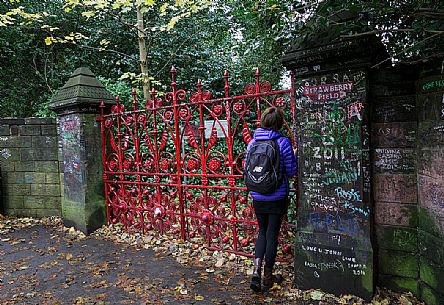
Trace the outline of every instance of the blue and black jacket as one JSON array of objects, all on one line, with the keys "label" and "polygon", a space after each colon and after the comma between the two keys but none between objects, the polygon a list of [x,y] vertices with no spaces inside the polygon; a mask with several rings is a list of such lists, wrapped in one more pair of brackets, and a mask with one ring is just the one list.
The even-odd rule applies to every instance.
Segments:
[{"label": "blue and black jacket", "polygon": [[251,191],[250,194],[254,200],[263,201],[277,201],[288,197],[289,193],[289,182],[288,177],[292,177],[296,175],[297,169],[297,159],[294,153],[290,142],[288,138],[284,137],[278,132],[270,129],[258,128],[255,132],[252,140],[247,147],[247,155],[255,141],[261,140],[275,140],[279,148],[280,156],[280,173],[283,173],[282,179],[283,179],[282,183],[275,192],[268,194],[262,194]]}]

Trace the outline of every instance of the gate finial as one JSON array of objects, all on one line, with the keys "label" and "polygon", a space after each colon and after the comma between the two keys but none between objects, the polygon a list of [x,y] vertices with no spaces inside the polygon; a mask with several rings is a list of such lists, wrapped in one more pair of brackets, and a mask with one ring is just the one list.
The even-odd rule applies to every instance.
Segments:
[{"label": "gate finial", "polygon": [[259,79],[261,74],[260,71],[259,67],[257,67],[256,70],[255,74],[256,84],[256,93],[259,93],[260,92]]},{"label": "gate finial", "polygon": [[225,93],[225,97],[228,98],[229,96],[229,91],[230,87],[228,82],[229,74],[228,70],[225,70],[224,75],[225,83],[224,87]]},{"label": "gate finial", "polygon": [[101,121],[105,120],[103,118],[105,106],[104,100],[103,102],[102,100],[99,106],[100,110],[100,119]]},{"label": "gate finial", "polygon": [[176,70],[174,66],[172,66],[170,70],[171,74],[171,78],[172,80],[171,85],[173,88],[174,91],[176,86],[175,80],[175,76]]},{"label": "gate finial", "polygon": [[153,86],[151,89],[151,91],[149,97],[146,101],[145,106],[146,109],[151,108],[149,107],[154,108],[155,106],[156,92]]},{"label": "gate finial", "polygon": [[197,90],[198,96],[198,101],[201,101],[202,99],[202,93],[201,89],[202,85],[202,80],[200,79],[199,78],[197,82],[197,86],[198,92]]},{"label": "gate finial", "polygon": [[132,88],[132,92],[133,100],[132,105],[133,103],[133,109],[136,110],[137,106],[137,96],[136,98],[137,93],[135,88]]}]

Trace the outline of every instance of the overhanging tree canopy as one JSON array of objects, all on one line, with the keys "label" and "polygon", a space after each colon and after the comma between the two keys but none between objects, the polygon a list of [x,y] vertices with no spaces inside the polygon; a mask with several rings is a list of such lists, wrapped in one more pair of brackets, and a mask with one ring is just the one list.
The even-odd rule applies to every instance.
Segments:
[{"label": "overhanging tree canopy", "polygon": [[[115,89],[122,91],[126,85],[117,79],[136,81],[146,78],[154,79],[156,88],[160,90],[169,82],[169,67],[174,64],[178,69],[181,84],[186,90],[194,86],[197,79],[202,77],[205,86],[214,91],[222,91],[222,74],[225,69],[229,69],[233,86],[246,83],[256,67],[260,67],[264,78],[277,85],[284,72],[279,59],[296,37],[309,36],[334,27],[338,32],[338,37],[353,37],[369,35],[377,35],[386,46],[389,56],[381,61],[386,62],[407,62],[414,63],[444,57],[444,12],[438,0],[393,1],[287,0],[216,0],[212,1],[202,0],[102,0],[98,1],[60,0],[8,0],[0,8],[0,93],[2,97],[0,116],[27,116],[39,113],[44,116],[44,105],[55,89],[59,87],[72,71],[80,65],[87,65]],[[143,15],[143,32],[136,25],[138,9]],[[141,44],[146,47],[145,61],[140,59]],[[140,63],[146,62],[146,69],[140,73]]]}]

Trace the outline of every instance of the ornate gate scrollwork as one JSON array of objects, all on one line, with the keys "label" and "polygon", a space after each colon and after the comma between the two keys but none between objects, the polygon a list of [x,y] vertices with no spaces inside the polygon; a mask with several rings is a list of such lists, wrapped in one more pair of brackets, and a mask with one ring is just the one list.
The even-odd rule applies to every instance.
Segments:
[{"label": "ornate gate scrollwork", "polygon": [[[256,70],[255,83],[246,85],[244,89],[244,95],[230,96],[229,76],[227,70],[224,75],[225,82],[224,97],[212,99],[210,91],[202,89],[201,80],[197,84],[197,91],[189,94],[177,87],[175,80],[175,69],[171,68],[171,90],[161,98],[152,90],[150,99],[140,108],[134,89],[132,109],[128,110],[117,100],[110,113],[105,115],[103,104],[101,116],[103,163],[107,214],[109,223],[121,223],[130,231],[163,235],[199,243],[211,249],[231,252],[251,256],[257,229],[251,200],[243,184],[242,167],[246,146],[259,122],[262,110],[273,105],[283,108],[285,115],[284,134],[289,137],[294,145],[293,127],[295,110],[293,88],[272,92],[270,82],[260,80],[260,71]],[[290,216],[281,232],[282,258],[291,252],[292,239],[288,239],[295,227]],[[291,195],[290,210],[296,211],[296,195]]]}]

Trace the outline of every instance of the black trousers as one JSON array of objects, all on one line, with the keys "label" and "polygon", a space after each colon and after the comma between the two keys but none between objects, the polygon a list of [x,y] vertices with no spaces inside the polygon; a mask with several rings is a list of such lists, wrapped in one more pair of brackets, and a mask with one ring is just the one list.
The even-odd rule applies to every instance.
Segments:
[{"label": "black trousers", "polygon": [[269,267],[273,267],[276,259],[277,253],[278,239],[280,228],[285,214],[258,213],[256,213],[256,217],[258,222],[259,227],[259,231],[255,246],[255,258],[265,258],[265,266]]}]

